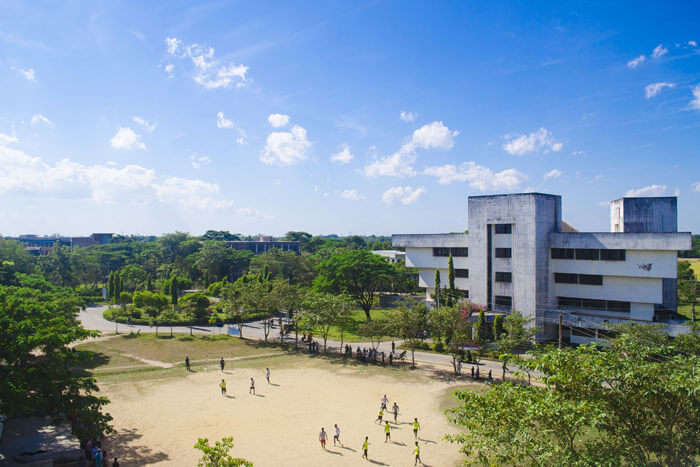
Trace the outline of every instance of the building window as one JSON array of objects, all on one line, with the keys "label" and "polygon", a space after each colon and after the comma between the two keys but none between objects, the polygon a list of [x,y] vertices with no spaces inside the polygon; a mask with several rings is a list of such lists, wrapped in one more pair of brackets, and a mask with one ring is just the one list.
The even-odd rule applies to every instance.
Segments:
[{"label": "building window", "polygon": [[571,330],[571,335],[573,336],[582,337],[595,338],[596,334],[595,330],[593,329],[584,328],[572,327]]},{"label": "building window", "polygon": [[495,302],[496,306],[501,306],[511,308],[512,306],[512,297],[510,296],[502,296],[496,295],[495,298]]},{"label": "building window", "polygon": [[575,308],[600,311],[604,311],[622,313],[630,313],[630,302],[621,301],[586,299],[567,297],[558,297],[558,304],[560,308]]},{"label": "building window", "polygon": [[611,312],[619,312],[630,313],[630,302],[618,301],[607,301],[607,310]]},{"label": "building window", "polygon": [[467,269],[454,269],[454,273],[456,278],[468,278],[469,276],[469,270]]},{"label": "building window", "polygon": [[463,290],[464,296],[465,298],[469,298],[469,290],[465,290],[464,292]]},{"label": "building window", "polygon": [[562,273],[554,273],[555,283],[576,284],[578,284],[578,275],[576,274]]},{"label": "building window", "polygon": [[578,283],[582,285],[590,285],[603,286],[603,275],[596,275],[578,274]]},{"label": "building window", "polygon": [[511,248],[496,248],[495,251],[495,257],[498,258],[511,258],[512,253]]},{"label": "building window", "polygon": [[451,248],[451,252],[454,258],[455,257],[468,257],[468,248],[466,247],[454,247],[456,248]]},{"label": "building window", "polygon": [[580,308],[581,306],[581,299],[577,298],[567,297],[558,297],[558,306],[561,308]]},{"label": "building window", "polygon": [[575,249],[576,260],[599,260],[599,249]]},{"label": "building window", "polygon": [[594,310],[606,310],[606,300],[590,299],[581,299],[581,308],[585,309]]},{"label": "building window", "polygon": [[625,261],[625,250],[617,249],[600,249],[600,259],[606,261]]},{"label": "building window", "polygon": [[468,257],[468,248],[464,247],[457,247],[453,248],[445,247],[433,247],[433,256],[438,257],[448,257],[451,253],[453,257]]},{"label": "building window", "polygon": [[574,259],[575,257],[574,253],[574,249],[564,248],[551,248],[551,259]]},{"label": "building window", "polygon": [[512,225],[510,224],[495,224],[495,233],[498,234],[511,234],[512,232]]},{"label": "building window", "polygon": [[495,281],[498,282],[504,282],[511,283],[512,281],[512,273],[510,272],[495,272]]}]

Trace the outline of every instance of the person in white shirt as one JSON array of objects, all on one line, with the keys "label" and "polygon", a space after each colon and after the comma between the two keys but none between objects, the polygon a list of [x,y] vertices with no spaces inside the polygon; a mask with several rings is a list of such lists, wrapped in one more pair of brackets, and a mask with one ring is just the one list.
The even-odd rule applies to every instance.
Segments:
[{"label": "person in white shirt", "polygon": [[323,449],[327,448],[325,447],[327,438],[327,433],[325,432],[325,428],[322,428],[320,433],[319,434],[319,440]]},{"label": "person in white shirt", "polygon": [[341,446],[342,447],[343,445],[339,438],[340,436],[340,430],[337,424],[335,424],[334,429],[334,447],[336,444],[336,440]]}]

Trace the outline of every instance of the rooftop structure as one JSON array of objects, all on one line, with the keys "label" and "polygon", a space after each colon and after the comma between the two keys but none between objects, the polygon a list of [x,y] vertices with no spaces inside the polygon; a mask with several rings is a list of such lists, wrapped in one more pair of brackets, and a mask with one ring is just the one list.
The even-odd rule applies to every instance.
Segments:
[{"label": "rooftop structure", "polygon": [[25,234],[18,237],[4,237],[9,240],[14,240],[24,244],[24,248],[30,253],[39,256],[48,254],[57,242],[61,245],[67,246],[71,248],[76,248],[97,245],[109,244],[113,235],[112,233],[94,233],[87,237],[42,236],[38,236],[33,234]]}]

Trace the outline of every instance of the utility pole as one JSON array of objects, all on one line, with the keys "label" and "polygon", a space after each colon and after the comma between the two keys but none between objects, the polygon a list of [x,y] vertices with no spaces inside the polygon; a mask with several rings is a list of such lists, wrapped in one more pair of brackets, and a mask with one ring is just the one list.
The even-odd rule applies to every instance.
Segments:
[{"label": "utility pole", "polygon": [[561,351],[562,345],[562,314],[563,313],[559,312],[559,333],[558,346]]}]

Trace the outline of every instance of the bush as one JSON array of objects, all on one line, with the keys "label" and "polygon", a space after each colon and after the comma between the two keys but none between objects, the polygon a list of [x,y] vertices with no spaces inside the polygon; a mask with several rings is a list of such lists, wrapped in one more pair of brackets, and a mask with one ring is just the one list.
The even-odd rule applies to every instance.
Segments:
[{"label": "bush", "polygon": [[439,352],[441,353],[445,351],[445,349],[444,344],[440,341],[439,341],[435,343],[433,349],[435,350],[433,351]]},{"label": "bush", "polygon": [[217,297],[221,297],[223,292],[223,282],[215,282],[211,284],[210,284],[207,289],[207,294],[210,296]]}]

